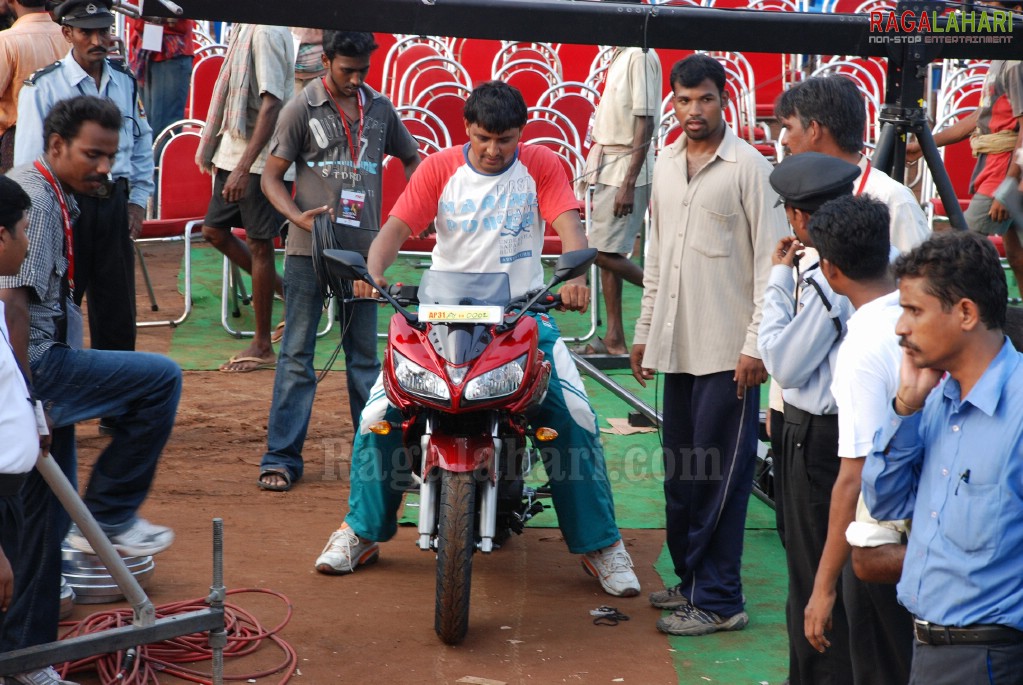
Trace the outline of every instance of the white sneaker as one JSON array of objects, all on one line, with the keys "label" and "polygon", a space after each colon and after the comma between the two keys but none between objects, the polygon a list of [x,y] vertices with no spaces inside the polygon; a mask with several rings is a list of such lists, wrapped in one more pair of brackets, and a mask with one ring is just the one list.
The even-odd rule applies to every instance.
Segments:
[{"label": "white sneaker", "polygon": [[[142,518],[137,518],[131,527],[123,532],[109,537],[116,551],[123,556],[147,556],[156,554],[166,550],[171,546],[174,540],[174,534],[171,528],[153,524]],[[91,545],[76,525],[72,525],[66,541],[76,550],[89,554],[96,554]]]},{"label": "white sneaker", "polygon": [[78,685],[77,683],[61,679],[55,669],[51,667],[30,672],[7,676],[2,682],[12,685]]},{"label": "white sneaker", "polygon": [[591,575],[597,577],[605,592],[613,596],[626,597],[634,596],[640,594],[640,584],[633,570],[633,563],[630,556],[620,538],[613,545],[581,555],[584,570]]},{"label": "white sneaker", "polygon": [[345,525],[332,533],[326,545],[315,563],[316,570],[321,573],[335,575],[348,574],[353,572],[357,566],[371,564],[377,561],[379,556],[379,543],[361,540],[349,526]]}]

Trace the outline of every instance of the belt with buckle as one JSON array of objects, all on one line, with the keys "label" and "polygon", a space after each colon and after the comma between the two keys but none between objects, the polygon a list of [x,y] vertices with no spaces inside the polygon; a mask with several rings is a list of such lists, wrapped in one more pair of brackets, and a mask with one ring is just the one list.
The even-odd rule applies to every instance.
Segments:
[{"label": "belt with buckle", "polygon": [[933,645],[970,645],[1008,643],[1016,643],[1023,642],[1023,631],[1000,625],[976,625],[961,627],[943,626],[919,619],[914,619],[914,629],[916,640],[922,644]]}]

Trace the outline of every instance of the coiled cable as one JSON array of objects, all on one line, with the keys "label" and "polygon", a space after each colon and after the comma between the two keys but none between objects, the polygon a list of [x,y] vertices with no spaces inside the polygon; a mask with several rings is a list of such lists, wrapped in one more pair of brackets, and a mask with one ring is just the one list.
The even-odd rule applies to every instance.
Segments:
[{"label": "coiled cable", "polygon": [[[194,633],[128,650],[94,656],[56,666],[62,678],[71,673],[95,670],[102,682],[123,685],[159,685],[157,674],[170,675],[190,682],[212,685],[211,674],[185,665],[212,660],[207,633]],[[224,681],[244,681],[281,674],[278,685],[287,684],[297,665],[297,655],[293,647],[277,635],[290,621],[293,611],[292,603],[285,595],[268,589],[242,588],[227,591],[227,596],[249,593],[265,594],[279,598],[286,606],[286,614],[277,626],[268,629],[250,612],[230,602],[225,603],[224,616],[227,644],[224,650],[224,660],[241,658],[256,653],[267,640],[282,652],[283,657],[277,665],[253,673],[224,675]],[[132,625],[133,613],[129,607],[95,613],[78,622],[62,622],[61,626],[72,626],[60,639],[74,637]],[[203,610],[209,607],[204,597],[157,606],[156,617],[161,618]]]}]

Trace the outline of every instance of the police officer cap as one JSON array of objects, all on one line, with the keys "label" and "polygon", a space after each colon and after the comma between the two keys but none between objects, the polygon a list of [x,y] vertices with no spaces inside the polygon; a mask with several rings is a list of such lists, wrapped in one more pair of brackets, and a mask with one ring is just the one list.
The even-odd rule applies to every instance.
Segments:
[{"label": "police officer cap", "polygon": [[57,20],[63,25],[76,27],[84,29],[92,29],[107,28],[114,24],[115,19],[111,10],[112,6],[112,0],[66,0],[54,9],[54,14]]},{"label": "police officer cap", "polygon": [[807,152],[789,156],[776,166],[770,175],[769,180],[772,187],[780,196],[779,204],[786,204],[792,207],[812,212],[828,201],[843,195],[852,193],[854,180],[860,175],[860,168],[856,165],[828,155],[814,152]]}]

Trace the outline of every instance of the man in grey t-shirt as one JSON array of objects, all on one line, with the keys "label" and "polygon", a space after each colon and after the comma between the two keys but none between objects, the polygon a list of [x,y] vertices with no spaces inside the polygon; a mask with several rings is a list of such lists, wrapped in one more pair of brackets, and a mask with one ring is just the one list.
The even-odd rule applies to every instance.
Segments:
[{"label": "man in grey t-shirt", "polygon": [[[262,459],[258,485],[265,490],[285,491],[303,474],[302,450],[311,414],[316,385],[313,358],[316,330],[324,307],[313,269],[311,233],[315,217],[328,212],[346,248],[366,250],[381,225],[381,192],[384,157],[389,154],[403,163],[407,178],[420,162],[417,143],[401,122],[391,102],[364,84],[375,45],[372,33],[325,31],[323,38],[325,77],[313,81],[283,108],[273,135],[261,186],[268,199],[290,222],[284,281],[285,301],[285,327],[277,365],[268,427],[267,450]],[[376,353],[376,306],[365,304],[343,307],[341,321],[351,415],[355,425],[381,368]],[[293,200],[282,179],[293,162],[296,167],[296,194]]]}]

